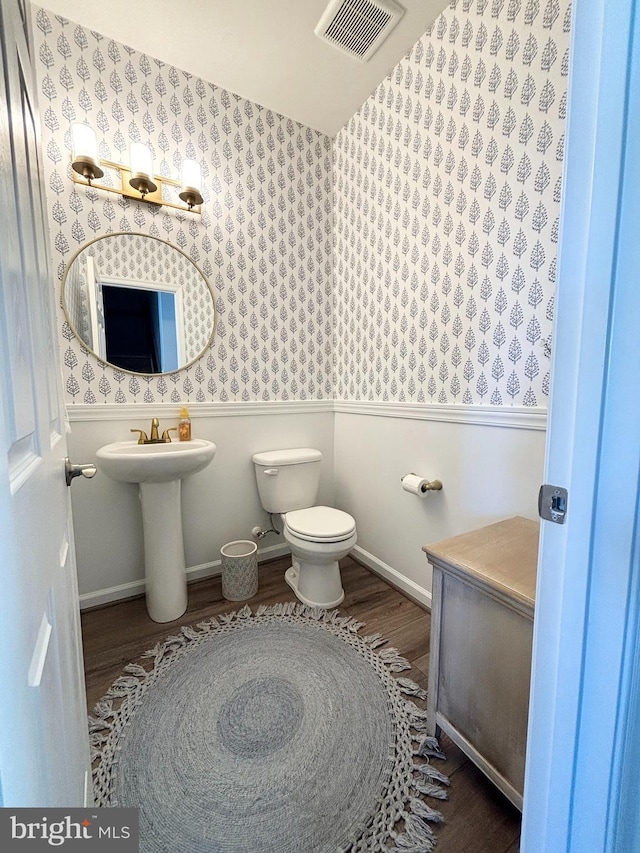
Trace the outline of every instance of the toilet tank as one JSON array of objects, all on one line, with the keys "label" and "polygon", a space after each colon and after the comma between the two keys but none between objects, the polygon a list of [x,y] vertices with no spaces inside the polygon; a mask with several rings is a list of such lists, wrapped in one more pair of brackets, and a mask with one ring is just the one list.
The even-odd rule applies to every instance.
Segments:
[{"label": "toilet tank", "polygon": [[257,453],[251,458],[254,463],[259,494],[262,506],[268,513],[284,513],[313,506],[318,492],[322,455],[321,451],[311,448],[294,448]]}]

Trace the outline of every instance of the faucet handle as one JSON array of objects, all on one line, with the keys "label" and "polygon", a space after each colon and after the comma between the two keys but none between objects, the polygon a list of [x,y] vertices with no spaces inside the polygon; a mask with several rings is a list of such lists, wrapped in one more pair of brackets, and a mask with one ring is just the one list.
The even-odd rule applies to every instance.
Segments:
[{"label": "faucet handle", "polygon": [[161,439],[162,441],[167,442],[171,442],[171,438],[169,434],[172,431],[178,431],[177,427],[170,427],[172,428],[165,429],[162,434]]},{"label": "faucet handle", "polygon": [[147,437],[146,433],[142,430],[138,429],[130,429],[130,431],[135,433],[135,432],[139,433],[139,435],[138,444],[143,444],[148,440]]}]

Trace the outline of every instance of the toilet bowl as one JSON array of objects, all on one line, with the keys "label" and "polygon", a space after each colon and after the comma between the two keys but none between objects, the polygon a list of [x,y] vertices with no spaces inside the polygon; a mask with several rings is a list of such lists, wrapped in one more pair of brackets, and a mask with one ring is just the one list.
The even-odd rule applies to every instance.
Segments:
[{"label": "toilet bowl", "polygon": [[301,447],[256,453],[252,456],[261,503],[264,509],[271,514],[279,514],[283,524],[283,535],[292,553],[292,564],[285,574],[285,579],[299,600],[308,605],[323,608],[333,608],[345,599],[340,575],[339,560],[346,556],[357,542],[356,521],[346,512],[315,503],[319,487],[322,453],[315,448]]},{"label": "toilet bowl", "polygon": [[355,520],[348,513],[325,506],[316,506],[283,514],[283,535],[289,545],[292,556],[292,565],[285,573],[285,580],[304,604],[325,608],[337,607],[345,598],[341,580],[339,560],[346,556],[356,543],[357,539]]}]

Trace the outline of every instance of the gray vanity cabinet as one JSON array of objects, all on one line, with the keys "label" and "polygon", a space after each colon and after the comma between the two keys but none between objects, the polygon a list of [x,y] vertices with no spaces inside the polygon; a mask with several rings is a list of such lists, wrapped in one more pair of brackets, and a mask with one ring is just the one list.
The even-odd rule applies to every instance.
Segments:
[{"label": "gray vanity cabinet", "polygon": [[428,707],[430,734],[441,728],[520,810],[522,805],[529,694],[539,523],[519,516],[423,547],[433,570],[432,612]]}]

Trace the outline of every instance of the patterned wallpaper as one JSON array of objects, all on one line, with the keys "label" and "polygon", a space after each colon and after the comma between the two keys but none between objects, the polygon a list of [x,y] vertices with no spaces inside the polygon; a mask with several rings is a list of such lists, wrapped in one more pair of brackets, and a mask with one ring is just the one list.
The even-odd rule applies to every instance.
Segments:
[{"label": "patterned wallpaper", "polygon": [[341,399],[417,401],[452,404],[545,406],[547,393],[563,157],[570,18],[569,0],[457,0],[445,11],[343,129],[334,143],[335,361],[335,395]]},{"label": "patterned wallpaper", "polygon": [[[144,232],[178,245],[204,272],[215,294],[218,323],[214,343],[196,364],[174,374],[147,378],[130,375],[102,364],[77,341],[60,308],[59,319],[67,403],[102,403],[316,399],[332,397],[332,220],[331,141],[328,137],[36,6],[33,13],[48,209],[54,267],[59,283],[68,263],[80,246],[94,237],[112,231]],[[87,120],[97,131],[101,157],[118,162],[127,161],[129,144],[137,139],[152,146],[156,173],[177,179],[182,158],[194,158],[201,162],[205,185],[202,217],[81,187],[71,181],[69,126],[73,120]]]},{"label": "patterned wallpaper", "polygon": [[[195,365],[168,376],[141,378],[105,366],[88,353],[59,314],[67,400],[80,403],[319,399],[389,400],[503,406],[546,406],[566,107],[570,0],[454,0],[334,140],[42,9],[33,10],[53,255],[58,280],[75,251],[92,237],[111,231],[140,231],[170,241],[183,250],[207,275],[215,296],[219,324],[212,347]],[[69,124],[78,118],[87,120],[97,129],[103,158],[126,160],[129,142],[139,139],[152,145],[157,172],[177,179],[182,157],[199,159],[205,177],[203,217],[127,200],[72,184],[69,160]]]},{"label": "patterned wallpaper", "polygon": [[78,333],[80,337],[90,348],[94,349],[93,333],[91,326],[91,312],[89,302],[87,266],[82,253],[67,269],[64,287],[64,301],[66,312],[72,326]]}]

